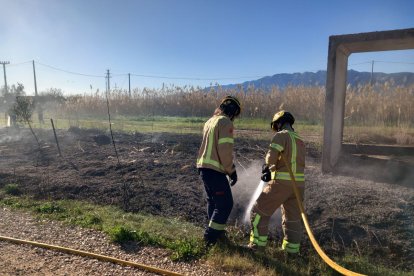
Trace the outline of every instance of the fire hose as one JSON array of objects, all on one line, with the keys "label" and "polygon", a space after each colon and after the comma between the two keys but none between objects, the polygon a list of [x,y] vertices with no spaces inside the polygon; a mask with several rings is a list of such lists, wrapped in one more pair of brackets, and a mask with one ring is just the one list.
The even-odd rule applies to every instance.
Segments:
[{"label": "fire hose", "polygon": [[322,259],[332,268],[338,272],[344,275],[351,276],[361,276],[365,274],[360,274],[349,270],[339,265],[329,258],[321,248],[316,240],[310,227],[307,218],[302,202],[302,199],[297,187],[296,181],[290,166],[285,158],[283,153],[281,153],[281,157],[285,165],[288,169],[291,179],[292,185],[293,183],[293,188],[297,201],[306,230],[313,246]]},{"label": "fire hose", "polygon": [[50,249],[63,252],[92,258],[100,260],[114,263],[126,266],[129,266],[142,269],[162,275],[173,276],[180,276],[184,274],[182,274],[146,265],[139,263],[128,261],[107,256],[70,248],[58,246],[42,243],[37,242],[18,239],[4,236],[0,236],[0,240],[6,241],[18,244],[26,244],[43,248]]}]

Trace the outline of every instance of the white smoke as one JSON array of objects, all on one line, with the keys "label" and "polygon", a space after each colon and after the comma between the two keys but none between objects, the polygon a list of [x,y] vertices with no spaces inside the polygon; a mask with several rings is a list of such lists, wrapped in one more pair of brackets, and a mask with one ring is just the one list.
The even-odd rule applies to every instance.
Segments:
[{"label": "white smoke", "polygon": [[5,133],[0,133],[0,144],[2,143],[6,143],[19,141],[22,139],[22,135],[19,132],[15,131],[11,131],[11,129],[9,128],[0,128],[1,129],[6,130]]},{"label": "white smoke", "polygon": [[[250,212],[251,208],[255,202],[255,197],[260,195],[261,190],[267,185],[260,185],[261,179],[260,180],[261,173],[262,161],[257,160],[252,162],[246,167],[238,167],[237,171],[238,175],[238,181],[236,185],[232,189],[233,196],[234,200],[234,211],[237,211],[236,217],[237,221],[241,222],[246,225],[250,225]],[[280,231],[281,225],[281,213],[279,208],[273,215],[270,224],[270,229],[272,233],[275,228]],[[239,212],[241,208],[242,212]]]}]

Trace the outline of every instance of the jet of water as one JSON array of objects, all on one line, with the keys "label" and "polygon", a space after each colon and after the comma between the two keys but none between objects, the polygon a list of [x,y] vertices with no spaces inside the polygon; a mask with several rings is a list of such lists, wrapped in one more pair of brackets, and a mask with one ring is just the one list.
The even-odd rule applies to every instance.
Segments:
[{"label": "jet of water", "polygon": [[250,223],[250,217],[251,211],[256,201],[260,195],[264,188],[267,183],[262,180],[261,180],[258,185],[250,200],[248,205],[245,211],[243,222],[246,224]]}]

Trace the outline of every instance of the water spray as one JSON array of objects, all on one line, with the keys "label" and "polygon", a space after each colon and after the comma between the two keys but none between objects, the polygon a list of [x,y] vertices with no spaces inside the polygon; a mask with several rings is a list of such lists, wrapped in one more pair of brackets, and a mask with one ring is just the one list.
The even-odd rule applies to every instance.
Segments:
[{"label": "water spray", "polygon": [[258,185],[250,200],[248,205],[245,211],[243,219],[244,223],[247,224],[250,222],[250,217],[251,211],[256,201],[262,192],[264,188],[267,183],[262,180],[261,180]]},{"label": "water spray", "polygon": [[[256,201],[259,197],[265,187],[267,183],[266,181],[261,180],[258,185],[250,200],[245,212],[243,220],[245,224],[248,224],[250,221],[250,215],[253,207]],[[269,169],[271,170],[275,168],[275,165],[272,165]]]}]

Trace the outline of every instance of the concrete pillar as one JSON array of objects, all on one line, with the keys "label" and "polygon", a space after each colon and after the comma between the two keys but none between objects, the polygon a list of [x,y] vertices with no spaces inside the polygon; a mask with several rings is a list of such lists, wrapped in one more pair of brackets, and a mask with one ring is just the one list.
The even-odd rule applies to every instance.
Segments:
[{"label": "concrete pillar", "polygon": [[346,85],[347,77],[347,68],[349,52],[343,45],[338,45],[331,37],[328,52],[327,84],[326,82],[325,116],[324,131],[324,139],[322,165],[322,170],[325,172],[333,171],[332,170],[339,158],[341,151],[343,131],[343,122],[345,106]]}]

